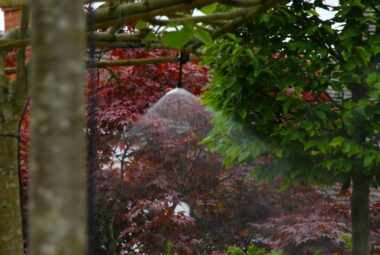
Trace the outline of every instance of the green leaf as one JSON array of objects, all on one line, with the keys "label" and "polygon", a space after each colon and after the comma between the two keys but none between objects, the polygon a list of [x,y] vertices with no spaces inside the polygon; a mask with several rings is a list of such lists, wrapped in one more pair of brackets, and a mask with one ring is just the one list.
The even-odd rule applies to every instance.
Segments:
[{"label": "green leaf", "polygon": [[323,29],[330,34],[334,34],[334,30],[332,29],[330,25],[326,24],[325,24],[321,27],[325,28]]},{"label": "green leaf", "polygon": [[238,40],[237,39],[236,35],[232,33],[226,33],[225,35],[229,38],[234,41]]},{"label": "green leaf", "polygon": [[274,153],[276,157],[281,158],[283,154],[283,149],[279,148],[275,148],[277,149],[274,149]]},{"label": "green leaf", "polygon": [[372,85],[376,83],[377,79],[377,75],[374,71],[374,73],[370,73],[367,78],[366,81],[366,82],[368,85]]},{"label": "green leaf", "polygon": [[325,153],[327,152],[328,148],[328,143],[325,141],[319,141],[317,144],[317,146],[320,151],[320,152]]},{"label": "green leaf", "polygon": [[206,137],[199,143],[201,145],[210,143],[211,142],[215,139],[214,138],[212,135],[210,135]]},{"label": "green leaf", "polygon": [[322,120],[326,120],[327,119],[327,115],[322,111],[316,111],[315,113],[319,119],[320,118]]},{"label": "green leaf", "polygon": [[247,109],[243,107],[242,107],[238,109],[238,112],[240,116],[242,119],[243,121],[246,117],[247,115]]},{"label": "green leaf", "polygon": [[351,71],[357,67],[356,63],[355,62],[352,58],[351,58],[347,60],[345,64],[345,68],[349,71]]},{"label": "green leaf", "polygon": [[232,160],[235,160],[237,157],[239,153],[239,148],[236,146],[231,146],[233,147],[228,147],[230,148],[226,151],[226,155]]},{"label": "green leaf", "polygon": [[226,157],[225,157],[223,161],[223,163],[224,167],[228,169],[232,167],[233,166],[233,162],[230,158]]},{"label": "green leaf", "polygon": [[371,55],[366,48],[358,46],[356,47],[355,48],[355,52],[359,58],[361,60],[362,64],[366,64],[370,61],[371,57]]},{"label": "green leaf", "polygon": [[138,29],[148,28],[146,27],[148,27],[148,23],[142,20],[140,20],[136,25],[135,27]]},{"label": "green leaf", "polygon": [[333,147],[334,147],[334,148],[339,146],[343,144],[345,140],[345,138],[343,137],[334,137],[330,143],[328,144]]},{"label": "green leaf", "polygon": [[375,162],[376,156],[377,155],[375,155],[371,153],[372,154],[366,154],[364,157],[363,165],[365,168],[372,167]]},{"label": "green leaf", "polygon": [[347,142],[343,144],[342,151],[343,153],[350,154],[353,152],[353,148],[354,148],[352,143],[351,142]]},{"label": "green leaf", "polygon": [[310,140],[306,142],[304,146],[304,151],[305,151],[315,146],[317,142],[314,140]]},{"label": "green leaf", "polygon": [[335,162],[335,160],[328,160],[324,162],[323,161],[323,165],[329,170],[331,170],[332,169]]},{"label": "green leaf", "polygon": [[182,25],[178,22],[168,22],[170,23],[166,23],[165,26],[167,28],[176,28]]},{"label": "green leaf", "polygon": [[218,4],[219,3],[214,3],[209,5],[208,5],[201,8],[200,11],[204,13],[205,14],[209,14],[213,13],[217,10]]},{"label": "green leaf", "polygon": [[283,182],[283,184],[282,182],[279,188],[279,192],[282,192],[289,188],[290,185],[287,183]]},{"label": "green leaf", "polygon": [[165,32],[162,39],[164,45],[168,47],[179,49],[183,48],[191,39],[192,37],[192,33],[191,29],[185,26],[182,30],[170,32]]},{"label": "green leaf", "polygon": [[142,40],[143,43],[146,43],[154,41],[158,39],[156,35],[152,32],[149,32],[148,35],[145,36]]},{"label": "green leaf", "polygon": [[238,161],[241,162],[248,158],[250,155],[250,151],[248,150],[245,151],[239,154]]},{"label": "green leaf", "polygon": [[315,156],[320,154],[320,151],[312,150],[311,153],[312,156]]},{"label": "green leaf", "polygon": [[368,96],[373,99],[378,99],[380,94],[379,93],[378,91],[372,90],[368,92]]},{"label": "green leaf", "polygon": [[305,13],[310,14],[310,15],[319,17],[319,13],[315,10],[313,9],[309,9],[305,11]]},{"label": "green leaf", "polygon": [[198,29],[193,30],[194,34],[194,37],[201,41],[202,42],[206,45],[212,44],[213,40],[209,32],[201,28],[196,28]]},{"label": "green leaf", "polygon": [[316,25],[314,26],[312,26],[307,29],[307,33],[310,35],[314,35],[319,29],[320,28]]},{"label": "green leaf", "polygon": [[302,125],[306,131],[308,131],[312,130],[314,125],[312,121],[306,120],[305,122],[304,120]]}]

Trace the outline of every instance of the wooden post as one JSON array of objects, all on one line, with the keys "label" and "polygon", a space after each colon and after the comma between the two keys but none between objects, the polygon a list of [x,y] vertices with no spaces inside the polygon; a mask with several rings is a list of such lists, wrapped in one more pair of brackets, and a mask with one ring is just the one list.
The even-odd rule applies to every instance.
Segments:
[{"label": "wooden post", "polygon": [[32,0],[30,5],[32,9],[32,44],[33,56],[31,70],[31,150],[30,167],[31,171],[30,202],[30,255],[56,254],[65,255],[84,255],[86,248],[86,202],[85,157],[84,106],[84,82],[85,66],[84,62],[85,42],[85,23],[83,5],[83,1],[77,0],[58,1],[54,0]]}]

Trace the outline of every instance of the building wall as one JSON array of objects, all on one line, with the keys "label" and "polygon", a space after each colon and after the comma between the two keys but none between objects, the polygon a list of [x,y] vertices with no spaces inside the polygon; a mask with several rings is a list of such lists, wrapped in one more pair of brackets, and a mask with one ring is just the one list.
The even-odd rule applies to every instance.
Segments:
[{"label": "building wall", "polygon": [[21,13],[20,9],[16,8],[4,8],[3,11],[4,11],[4,15],[5,31],[7,31],[13,28],[20,27]]}]

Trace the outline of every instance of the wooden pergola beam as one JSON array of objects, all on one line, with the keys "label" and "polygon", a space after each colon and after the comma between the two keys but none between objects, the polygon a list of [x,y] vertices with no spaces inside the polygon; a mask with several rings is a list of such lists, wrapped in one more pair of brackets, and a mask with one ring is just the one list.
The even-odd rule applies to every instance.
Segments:
[{"label": "wooden pergola beam", "polygon": [[[152,48],[165,48],[161,43],[157,42],[143,43],[139,37],[130,35],[122,34],[118,35],[114,35],[103,32],[94,33],[95,43],[95,47],[114,48],[141,48],[149,46]],[[16,39],[0,39],[0,51],[8,51],[17,48],[21,48],[30,45],[30,38],[22,39],[14,38]]]},{"label": "wooden pergola beam", "polygon": [[[107,32],[94,32],[88,31],[88,40],[95,40],[95,47],[114,48],[165,48],[161,41],[162,32],[156,33],[157,40],[147,42],[143,40],[151,30],[143,29],[134,34],[120,33],[115,33],[126,24],[144,20],[154,26],[164,26],[169,23],[186,23],[191,22],[196,23],[213,24],[215,31],[209,31],[212,38],[215,39],[245,23],[277,4],[281,0],[147,0],[139,2],[134,2],[120,3],[120,0],[92,0],[92,2],[106,2],[103,7],[95,9],[93,13],[93,19],[96,23],[96,28],[102,28]],[[30,32],[26,32],[26,36],[22,40],[19,36],[21,31],[17,28],[9,31],[0,38],[0,51],[7,51],[16,48],[25,47],[29,45],[30,41]],[[190,16],[185,12],[217,2],[241,8],[232,9],[231,11],[214,13],[202,16]],[[191,52],[199,48],[203,44],[199,41],[194,39],[182,48]],[[0,7],[12,5],[23,5],[28,2],[25,0],[0,0]],[[156,18],[163,15],[170,18],[166,20]],[[89,0],[84,2],[89,4]]]},{"label": "wooden pergola beam", "polygon": [[0,0],[0,8],[15,8],[22,7],[28,5],[27,1],[25,0]]},{"label": "wooden pergola beam", "polygon": [[156,16],[167,15],[175,12],[186,11],[191,10],[195,8],[204,6],[216,2],[215,0],[194,0],[190,1],[186,0],[147,0],[147,1],[135,3],[122,4],[116,7],[112,7],[112,5],[103,8],[99,8],[95,10],[95,14],[96,28],[104,29],[116,24],[120,24],[130,23],[139,20],[143,20],[150,19]]},{"label": "wooden pergola beam", "polygon": [[[152,64],[171,63],[179,62],[180,61],[178,57],[163,57],[159,58],[151,58],[129,59],[125,60],[109,61],[100,61],[96,62],[93,64],[89,63],[89,62],[86,64],[87,68],[107,68],[121,66],[142,65]],[[17,68],[15,67],[9,67],[4,69],[5,74],[13,74],[17,72]],[[194,55],[190,55],[189,60],[190,61],[199,61],[201,60],[201,56]]]},{"label": "wooden pergola beam", "polygon": [[[112,0],[108,0],[104,6],[93,11],[93,17],[96,23],[96,28],[108,29],[107,32],[95,32],[88,37],[94,40],[96,47],[121,47],[126,48],[149,47],[164,48],[159,40],[147,43],[143,39],[149,31],[143,30],[135,34],[114,34],[118,29],[126,24],[135,22],[139,20],[145,20],[154,25],[165,25],[172,22],[181,23],[193,22],[217,25],[216,30],[211,32],[212,38],[216,38],[223,34],[252,19],[261,13],[277,4],[280,0],[212,0],[147,0],[140,2],[132,2],[117,4],[121,1]],[[6,51],[15,48],[26,47],[30,42],[30,34],[21,40],[19,37],[19,29],[13,29],[0,38],[0,50]],[[236,8],[231,11],[215,13],[202,16],[192,16],[184,14],[184,12],[217,2],[237,6],[242,6],[245,8]],[[0,0],[0,6],[19,5],[27,4],[27,0]],[[197,41],[193,41],[184,47],[186,50],[194,50],[203,44]],[[168,21],[156,18],[161,15],[165,15],[169,17]],[[93,0],[98,3],[101,0]],[[184,15],[178,15],[180,11]]]},{"label": "wooden pergola beam", "polygon": [[[0,8],[16,8],[25,6],[29,5],[28,1],[26,0],[0,0]],[[121,1],[119,0],[92,0],[92,2],[102,2],[117,3]],[[83,1],[88,4],[90,2],[89,0]]]},{"label": "wooden pergola beam", "polygon": [[[132,59],[113,61],[99,61],[94,64],[87,63],[87,68],[105,68],[121,66],[142,65],[152,64],[171,63],[179,62],[180,61],[178,57],[164,57],[160,58],[150,58]],[[16,67],[9,67],[4,69],[5,73],[7,74],[11,74],[16,73],[17,69]],[[189,61],[200,61],[202,57],[194,55],[190,55]]]},{"label": "wooden pergola beam", "polygon": [[[86,64],[88,68],[94,68],[92,67],[99,68],[104,68],[121,66],[140,65],[152,64],[171,63],[178,62],[180,61],[178,57],[162,57],[160,58],[153,58],[133,59],[124,60],[112,61],[100,61],[95,63],[95,66],[91,66],[90,64]],[[197,56],[191,55],[189,59],[189,61],[197,61],[201,60],[201,57]]]},{"label": "wooden pergola beam", "polygon": [[232,11],[225,12],[221,13],[216,13],[208,15],[200,16],[189,16],[178,18],[173,18],[166,20],[160,20],[154,19],[153,22],[156,23],[166,24],[169,23],[175,23],[173,22],[180,23],[193,22],[198,23],[196,22],[207,23],[213,23],[214,21],[221,20],[228,20],[242,15],[246,15],[249,11],[249,9],[247,8],[239,8]]}]

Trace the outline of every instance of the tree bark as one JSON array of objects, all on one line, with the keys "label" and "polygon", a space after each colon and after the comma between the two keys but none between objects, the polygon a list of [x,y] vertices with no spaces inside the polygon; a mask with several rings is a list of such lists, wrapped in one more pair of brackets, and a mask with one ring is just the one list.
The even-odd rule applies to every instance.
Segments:
[{"label": "tree bark", "polygon": [[67,0],[63,1],[49,0],[32,0],[32,41],[33,57],[31,69],[31,103],[32,107],[31,120],[31,151],[30,166],[31,174],[30,197],[30,254],[34,255],[57,254],[64,255],[85,254],[86,246],[85,234],[86,230],[85,142],[84,123],[84,78],[85,22],[83,10],[83,2],[78,0]]},{"label": "tree bark", "polygon": [[[18,127],[15,115],[12,114],[13,121],[0,121],[0,134],[8,134],[8,137],[2,136],[0,138],[0,254],[23,255],[23,243],[21,218],[20,195],[17,158],[17,133]],[[0,119],[5,106],[0,103]]]},{"label": "tree bark", "polygon": [[[371,249],[370,242],[369,213],[369,203],[370,181],[370,177],[366,174],[361,162],[354,162],[354,170],[352,178],[352,187],[351,210],[352,232],[352,244],[353,246],[352,255],[369,255]],[[365,122],[362,116],[356,116],[355,124],[356,130],[352,136],[352,139],[359,144],[363,144],[365,141],[366,134],[362,131],[365,130]],[[361,84],[353,84],[352,91],[352,100],[355,104],[365,97],[366,91],[365,87]]]},{"label": "tree bark", "polygon": [[353,246],[352,255],[370,255],[370,238],[369,215],[369,195],[370,189],[369,182],[369,178],[365,176],[358,175],[354,175],[352,179],[353,186],[352,191],[352,203],[351,207],[352,227],[352,238]]},{"label": "tree bark", "polygon": [[4,75],[4,53],[0,51],[0,254],[12,254],[19,255],[23,254],[23,245],[20,197],[20,187],[18,165],[18,125],[23,106],[21,102],[22,95],[15,96],[14,91],[15,84],[9,84]]}]

